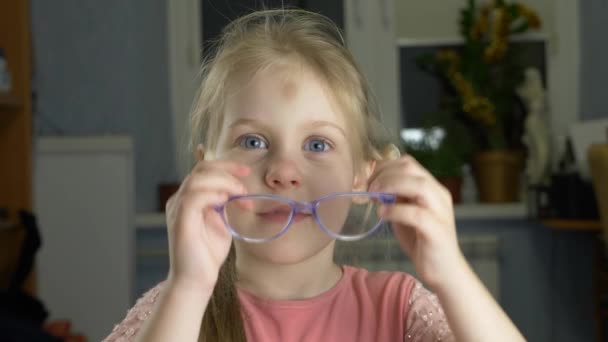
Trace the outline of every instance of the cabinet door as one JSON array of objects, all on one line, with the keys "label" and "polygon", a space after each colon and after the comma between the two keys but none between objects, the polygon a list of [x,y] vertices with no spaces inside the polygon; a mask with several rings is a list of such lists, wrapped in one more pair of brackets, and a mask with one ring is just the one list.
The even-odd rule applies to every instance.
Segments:
[{"label": "cabinet door", "polygon": [[127,309],[133,305],[134,243],[134,219],[133,144],[129,138],[106,137],[94,138],[47,138],[38,139],[35,160],[35,209],[43,241],[38,258],[39,295],[49,311],[52,319],[71,319],[75,331],[83,332],[91,341],[99,341],[111,332],[114,324],[123,318]]}]

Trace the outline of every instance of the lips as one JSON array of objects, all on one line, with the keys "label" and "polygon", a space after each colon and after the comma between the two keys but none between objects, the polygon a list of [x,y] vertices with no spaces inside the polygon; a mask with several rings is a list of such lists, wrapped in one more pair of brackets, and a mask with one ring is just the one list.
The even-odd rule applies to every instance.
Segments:
[{"label": "lips", "polygon": [[[278,223],[286,223],[289,219],[292,209],[288,206],[280,206],[261,212],[257,213],[257,216],[266,221]],[[309,213],[305,213],[299,212],[294,215],[293,222],[298,222],[313,216]]]}]

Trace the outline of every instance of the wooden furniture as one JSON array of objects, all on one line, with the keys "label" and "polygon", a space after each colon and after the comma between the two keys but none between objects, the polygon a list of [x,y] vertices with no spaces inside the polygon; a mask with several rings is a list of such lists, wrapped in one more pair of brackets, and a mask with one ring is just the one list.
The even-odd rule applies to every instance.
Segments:
[{"label": "wooden furniture", "polygon": [[597,144],[591,145],[588,151],[588,158],[598,205],[601,220],[601,224],[604,240],[608,242],[608,143],[604,144]]},{"label": "wooden furniture", "polygon": [[600,221],[594,220],[584,220],[562,219],[548,219],[542,221],[543,225],[549,228],[557,230],[588,232],[597,233],[601,232],[602,227]]},{"label": "wooden furniture", "polygon": [[542,221],[543,225],[553,230],[587,233],[591,233],[599,237],[594,244],[594,270],[593,275],[596,309],[596,342],[604,341],[605,331],[604,323],[608,316],[608,308],[602,307],[608,298],[608,252],[606,248],[608,240],[608,177],[608,144],[594,144],[589,147],[587,158],[589,163],[593,186],[597,200],[600,216],[600,220],[549,219]]},{"label": "wooden furniture", "polygon": [[[12,89],[10,93],[0,93],[0,207],[8,207],[11,222],[17,222],[17,211],[21,209],[32,210],[31,181],[32,118],[31,82],[30,19],[29,0],[12,0],[10,1],[0,1],[0,46],[4,51],[11,77]],[[30,293],[34,292],[35,280],[32,274],[26,282],[26,288]]]},{"label": "wooden furniture", "polygon": [[608,243],[608,162],[608,143],[603,144],[594,144],[589,147],[587,156],[589,163],[594,188],[597,200],[601,220],[598,231],[601,233],[602,241],[598,240],[598,244],[604,248],[597,248],[597,261],[595,277],[597,304],[597,340],[603,342],[605,334],[604,322],[608,319],[608,308],[605,307],[605,299],[608,298],[608,263],[606,262],[608,253],[607,247]]},{"label": "wooden furniture", "polygon": [[0,289],[5,289],[9,287],[9,282],[15,271],[17,264],[17,260],[19,256],[20,247],[25,237],[25,231],[15,224],[2,224],[0,227]]}]

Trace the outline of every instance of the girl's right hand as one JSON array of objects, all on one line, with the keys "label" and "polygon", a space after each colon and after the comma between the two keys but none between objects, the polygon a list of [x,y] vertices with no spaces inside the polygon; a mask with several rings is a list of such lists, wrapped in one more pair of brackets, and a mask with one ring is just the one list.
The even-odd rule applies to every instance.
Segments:
[{"label": "girl's right hand", "polygon": [[232,238],[225,226],[220,216],[215,210],[215,206],[223,204],[232,195],[246,194],[246,189],[238,178],[249,175],[250,169],[246,166],[230,161],[214,161],[200,160],[182,183],[179,189],[169,200],[166,206],[170,261],[169,281],[197,288],[206,288],[212,291],[218,276],[219,270],[228,255]]}]

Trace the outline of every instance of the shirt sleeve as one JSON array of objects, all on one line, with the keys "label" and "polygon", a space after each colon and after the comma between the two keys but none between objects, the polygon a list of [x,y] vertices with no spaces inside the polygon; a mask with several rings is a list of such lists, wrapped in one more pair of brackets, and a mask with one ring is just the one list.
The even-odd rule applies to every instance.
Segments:
[{"label": "shirt sleeve", "polygon": [[410,295],[409,304],[409,308],[405,324],[405,332],[404,341],[407,342],[456,341],[449,326],[444,312],[436,296],[423,287],[421,283],[417,281]]},{"label": "shirt sleeve", "polygon": [[133,341],[136,334],[145,320],[151,315],[152,310],[161,290],[161,283],[144,294],[128,312],[122,322],[114,327],[113,331],[102,342],[120,342]]}]

